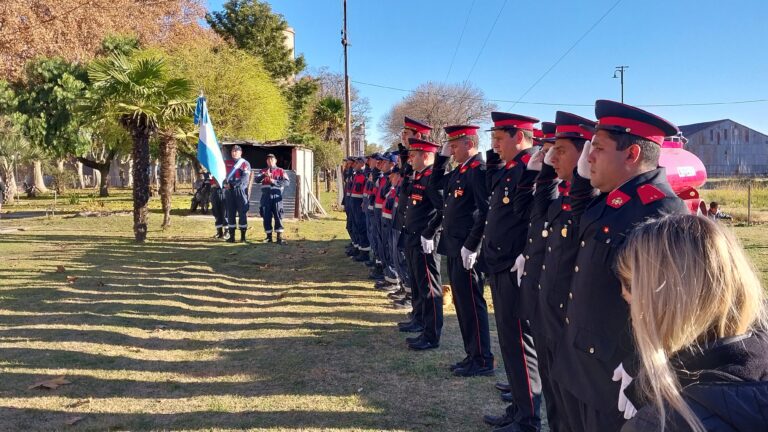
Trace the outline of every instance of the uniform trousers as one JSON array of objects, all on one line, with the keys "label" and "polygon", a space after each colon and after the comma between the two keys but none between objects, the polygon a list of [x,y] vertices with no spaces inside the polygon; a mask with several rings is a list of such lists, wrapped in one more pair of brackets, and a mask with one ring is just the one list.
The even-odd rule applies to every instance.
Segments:
[{"label": "uniform trousers", "polygon": [[529,323],[525,320],[520,319],[515,312],[519,307],[519,288],[516,277],[516,273],[511,273],[508,269],[500,272],[491,273],[488,278],[492,293],[495,317],[500,348],[511,393],[514,401],[507,409],[507,414],[514,417],[515,421],[522,430],[538,431],[540,424],[541,383],[539,378],[537,356]]},{"label": "uniform trousers", "polygon": [[484,286],[484,276],[474,268],[468,271],[464,267],[461,257],[448,257],[447,258],[448,273],[457,317],[466,355],[479,367],[493,367],[493,357],[490,346],[490,337],[487,304],[483,296]]},{"label": "uniform trousers", "polygon": [[436,258],[436,253],[427,254],[423,253],[421,246],[406,246],[406,252],[409,270],[411,274],[413,315],[414,322],[423,326],[424,330],[422,334],[425,340],[431,343],[439,343],[443,322],[443,295],[440,274],[440,263]]}]

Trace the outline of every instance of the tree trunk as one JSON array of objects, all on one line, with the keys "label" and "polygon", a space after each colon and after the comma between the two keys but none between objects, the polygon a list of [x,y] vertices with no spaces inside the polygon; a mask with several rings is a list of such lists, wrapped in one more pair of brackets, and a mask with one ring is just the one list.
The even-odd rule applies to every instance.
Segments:
[{"label": "tree trunk", "polygon": [[40,192],[45,193],[49,191],[44,183],[44,179],[42,171],[42,163],[39,159],[35,159],[33,165],[33,174],[34,184]]},{"label": "tree trunk", "polygon": [[132,168],[134,209],[133,213],[135,241],[142,243],[146,240],[148,228],[148,203],[150,195],[150,178],[149,174],[150,166],[150,152],[149,145],[150,131],[145,127],[138,125],[132,125],[133,129],[130,132],[132,136],[133,145],[132,150]]},{"label": "tree trunk", "polygon": [[171,222],[170,218],[172,193],[175,187],[175,178],[176,152],[177,144],[174,138],[161,134],[159,147],[160,155],[160,186],[159,191],[161,198],[161,202],[164,216],[162,225],[163,229],[169,227]]},{"label": "tree trunk", "polygon": [[[93,170],[94,183],[94,187],[101,184],[102,180],[103,177],[101,172],[97,170]],[[108,190],[106,191],[107,195],[101,195],[101,189],[100,191],[100,196],[108,196]]]},{"label": "tree trunk", "polygon": [[15,174],[15,167],[13,163],[8,163],[7,158],[0,157],[0,173],[6,182],[6,189],[4,198],[6,204],[13,204],[15,200],[15,196],[18,194],[17,185]]},{"label": "tree trunk", "polygon": [[326,192],[330,192],[331,190],[331,179],[330,170],[326,169],[325,170],[325,176],[326,188]]},{"label": "tree trunk", "polygon": [[58,159],[57,162],[57,169],[59,173],[63,173],[65,168],[64,163],[65,163],[64,159]]},{"label": "tree trunk", "polygon": [[133,173],[134,167],[134,162],[133,158],[129,158],[128,162],[128,170],[127,168],[128,176],[127,187],[133,187],[134,179]]},{"label": "tree trunk", "polygon": [[83,169],[83,165],[81,161],[76,161],[76,165],[78,184],[78,188],[81,189],[85,189],[86,187]]},{"label": "tree trunk", "polygon": [[107,155],[104,162],[97,162],[81,157],[77,157],[78,163],[89,167],[95,170],[94,173],[94,177],[97,177],[97,184],[99,184],[99,197],[109,197],[109,174],[112,162],[115,156],[116,152],[115,150],[111,150]]}]

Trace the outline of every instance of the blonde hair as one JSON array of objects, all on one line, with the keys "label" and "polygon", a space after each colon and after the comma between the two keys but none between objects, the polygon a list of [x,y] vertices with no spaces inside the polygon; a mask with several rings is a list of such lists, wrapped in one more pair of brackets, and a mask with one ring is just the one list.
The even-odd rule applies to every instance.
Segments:
[{"label": "blonde hair", "polygon": [[763,290],[760,281],[739,243],[731,233],[721,225],[704,217],[689,215],[671,215],[639,225],[629,237],[618,260],[617,270],[623,287],[631,293],[631,316],[636,345],[644,367],[639,377],[639,384],[658,410],[661,420],[666,418],[665,404],[678,413],[694,431],[705,431],[704,427],[681,395],[682,388],[669,358],[682,351],[702,350],[701,345],[722,338],[744,334],[753,329],[766,328],[766,313]]}]

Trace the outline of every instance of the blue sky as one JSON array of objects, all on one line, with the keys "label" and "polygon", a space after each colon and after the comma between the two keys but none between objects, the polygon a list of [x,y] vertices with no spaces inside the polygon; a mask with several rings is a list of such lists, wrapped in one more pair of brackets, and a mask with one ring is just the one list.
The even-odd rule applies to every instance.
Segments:
[{"label": "blue sky", "polygon": [[[768,99],[768,0],[623,0],[524,97],[523,101],[571,104],[590,104],[599,98],[620,99],[620,80],[612,78],[616,65],[630,65],[625,77],[625,102],[632,104],[684,104]],[[516,100],[614,5],[618,0],[348,0],[351,76],[352,80],[411,90],[426,81],[461,82],[467,78],[483,90],[488,99]],[[325,67],[338,72],[344,71],[340,39],[342,0],[273,0],[273,10],[283,15],[296,32],[296,50],[306,56],[310,70]],[[727,117],[768,134],[768,102],[740,104],[645,108],[681,125]],[[371,103],[372,115],[368,130],[368,141],[382,143],[378,124],[383,113],[405,96],[404,92],[354,84]],[[498,103],[499,109],[553,121],[556,109],[594,117],[592,106],[548,106],[525,104]],[[467,26],[450,73],[446,78],[465,20]],[[220,9],[224,0],[208,0],[210,10]],[[500,18],[481,53],[481,49],[496,18]]]}]

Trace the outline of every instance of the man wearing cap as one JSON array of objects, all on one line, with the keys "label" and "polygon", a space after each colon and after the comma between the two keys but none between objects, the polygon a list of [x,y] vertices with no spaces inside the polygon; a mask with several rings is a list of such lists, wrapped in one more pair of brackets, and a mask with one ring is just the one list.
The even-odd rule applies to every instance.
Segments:
[{"label": "man wearing cap", "polygon": [[443,322],[442,288],[440,274],[440,262],[436,258],[435,245],[439,240],[438,231],[442,221],[443,200],[442,191],[438,186],[439,182],[433,183],[431,176],[440,176],[444,174],[432,169],[438,145],[425,140],[410,138],[409,143],[409,159],[414,171],[413,181],[411,185],[411,192],[406,203],[405,228],[404,244],[413,287],[414,303],[421,305],[420,309],[414,311],[414,327],[421,327],[422,331],[418,337],[407,339],[408,346],[416,351],[438,348]]},{"label": "man wearing cap", "polygon": [[[400,164],[400,172],[401,182],[398,193],[398,205],[394,217],[394,226],[401,234],[398,243],[398,248],[402,257],[406,257],[404,243],[406,206],[410,192],[410,187],[412,180],[413,170],[409,162],[408,143],[410,138],[427,139],[432,129],[428,124],[409,117],[405,115],[401,138],[402,142],[398,146],[398,152]],[[413,298],[412,287],[406,259],[397,260],[401,265],[397,272],[401,275],[402,288],[389,296],[393,300],[395,308],[412,308],[411,318],[421,305],[414,304],[417,300]],[[413,332],[422,331],[417,327],[413,327],[414,321],[412,319],[397,324],[400,330]]]},{"label": "man wearing cap", "polygon": [[578,248],[566,309],[564,335],[558,343],[552,369],[552,377],[561,389],[569,426],[573,430],[619,431],[625,419],[633,415],[634,407],[628,404],[623,392],[636,372],[635,354],[629,321],[628,307],[621,295],[621,286],[614,272],[614,266],[618,251],[627,235],[636,224],[663,214],[686,214],[687,209],[668,184],[664,169],[658,166],[660,149],[665,137],[678,134],[678,128],[673,124],[653,114],[631,106],[607,100],[597,100],[595,110],[598,122],[586,163],[578,162],[578,174],[590,180],[600,193],[589,205],[580,219],[578,242],[571,247]]},{"label": "man wearing cap", "polygon": [[355,248],[353,221],[352,217],[350,214],[351,209],[350,194],[354,168],[353,169],[354,162],[353,158],[349,157],[344,158],[341,166],[343,190],[343,196],[341,204],[344,210],[346,217],[346,229],[350,238],[350,243],[345,247],[345,252],[349,257]]},{"label": "man wearing cap", "polygon": [[224,183],[225,187],[225,198],[227,205],[227,215],[229,234],[228,242],[235,243],[235,229],[239,226],[241,234],[241,242],[246,242],[247,220],[247,212],[249,208],[249,184],[251,169],[249,162],[242,158],[242,148],[238,145],[233,145],[231,151],[231,155],[233,163],[232,170],[228,173]]},{"label": "man wearing cap", "polygon": [[350,214],[353,222],[353,231],[354,235],[353,240],[355,247],[354,252],[350,255],[353,259],[357,260],[359,256],[364,255],[363,260],[367,261],[367,257],[370,247],[367,236],[365,217],[363,211],[363,207],[364,191],[366,180],[364,172],[365,166],[365,158],[358,157],[354,159],[352,182],[349,197]]},{"label": "man wearing cap", "polygon": [[484,278],[476,263],[489,202],[489,195],[486,183],[486,166],[478,152],[479,141],[477,133],[479,127],[468,125],[456,125],[444,128],[448,139],[435,165],[436,169],[444,169],[451,155],[457,165],[445,178],[441,187],[444,191],[443,229],[437,249],[438,253],[447,257],[448,272],[458,321],[464,345],[465,358],[450,368],[454,375],[466,377],[473,376],[492,376],[494,372],[494,358],[491,352],[487,305],[483,296]]},{"label": "man wearing cap", "polygon": [[[215,238],[221,239],[226,237],[229,238],[229,232],[226,228],[228,224],[227,219],[227,205],[224,191],[217,180],[212,175],[210,179],[211,189],[211,203],[212,213],[214,217],[216,232]],[[226,174],[229,174],[232,170],[234,163],[233,159],[224,160],[225,164]]]},{"label": "man wearing cap", "polygon": [[391,214],[389,219],[384,218],[384,209],[388,195],[392,187],[390,176],[392,169],[396,166],[397,160],[397,155],[385,152],[380,163],[381,177],[378,182],[378,185],[374,202],[374,211],[377,218],[378,228],[377,234],[378,256],[380,261],[374,269],[375,275],[389,286],[398,282],[393,266],[390,265],[390,260]]},{"label": "man wearing cap", "polygon": [[521,290],[523,296],[536,302],[528,307],[536,311],[530,317],[533,332],[549,427],[554,432],[568,430],[562,411],[562,403],[559,390],[549,377],[553,359],[555,343],[561,336],[569,285],[576,251],[578,219],[593,196],[592,189],[588,180],[574,179],[577,162],[586,142],[592,138],[594,121],[559,110],[556,114],[555,139],[554,144],[540,165],[528,238],[529,242],[521,259],[523,267]]},{"label": "man wearing cap", "polygon": [[376,244],[373,235],[373,230],[374,190],[376,183],[374,179],[378,178],[379,172],[377,167],[380,156],[377,152],[366,157],[366,167],[364,173],[366,180],[363,196],[363,212],[365,220],[366,234],[368,240],[369,248],[365,253],[357,256],[355,260],[359,262],[364,262],[366,266],[372,267],[375,263]]},{"label": "man wearing cap", "polygon": [[[400,182],[399,169],[398,165],[394,165],[386,172],[387,178],[386,193],[383,200],[382,209],[382,228],[381,232],[382,238],[382,242],[386,248],[383,252],[384,273],[385,279],[376,285],[376,289],[384,291],[393,292],[400,288],[400,276],[398,273],[398,262],[397,240],[396,233],[399,238],[399,233],[393,225],[393,217],[396,210],[397,202],[397,188]],[[392,155],[389,160],[394,163],[397,159],[397,155]]]},{"label": "man wearing cap", "polygon": [[535,149],[532,149],[534,124],[539,120],[534,118],[510,113],[492,112],[492,149],[487,155],[488,170],[486,175],[491,196],[484,229],[481,254],[491,288],[500,348],[513,401],[502,416],[486,415],[483,420],[492,425],[512,430],[537,431],[540,427],[539,407],[541,391],[535,352],[528,322],[521,318],[520,291],[514,266],[517,257],[524,249],[532,200],[533,183],[538,173],[525,169]]},{"label": "man wearing cap", "polygon": [[267,164],[267,168],[261,170],[254,181],[261,184],[260,212],[263,218],[263,223],[267,242],[273,242],[273,218],[274,220],[274,230],[277,234],[277,244],[285,244],[282,235],[284,230],[282,222],[283,212],[282,194],[284,187],[288,185],[289,179],[284,170],[276,166],[276,158],[274,154],[268,154],[266,160]]}]

